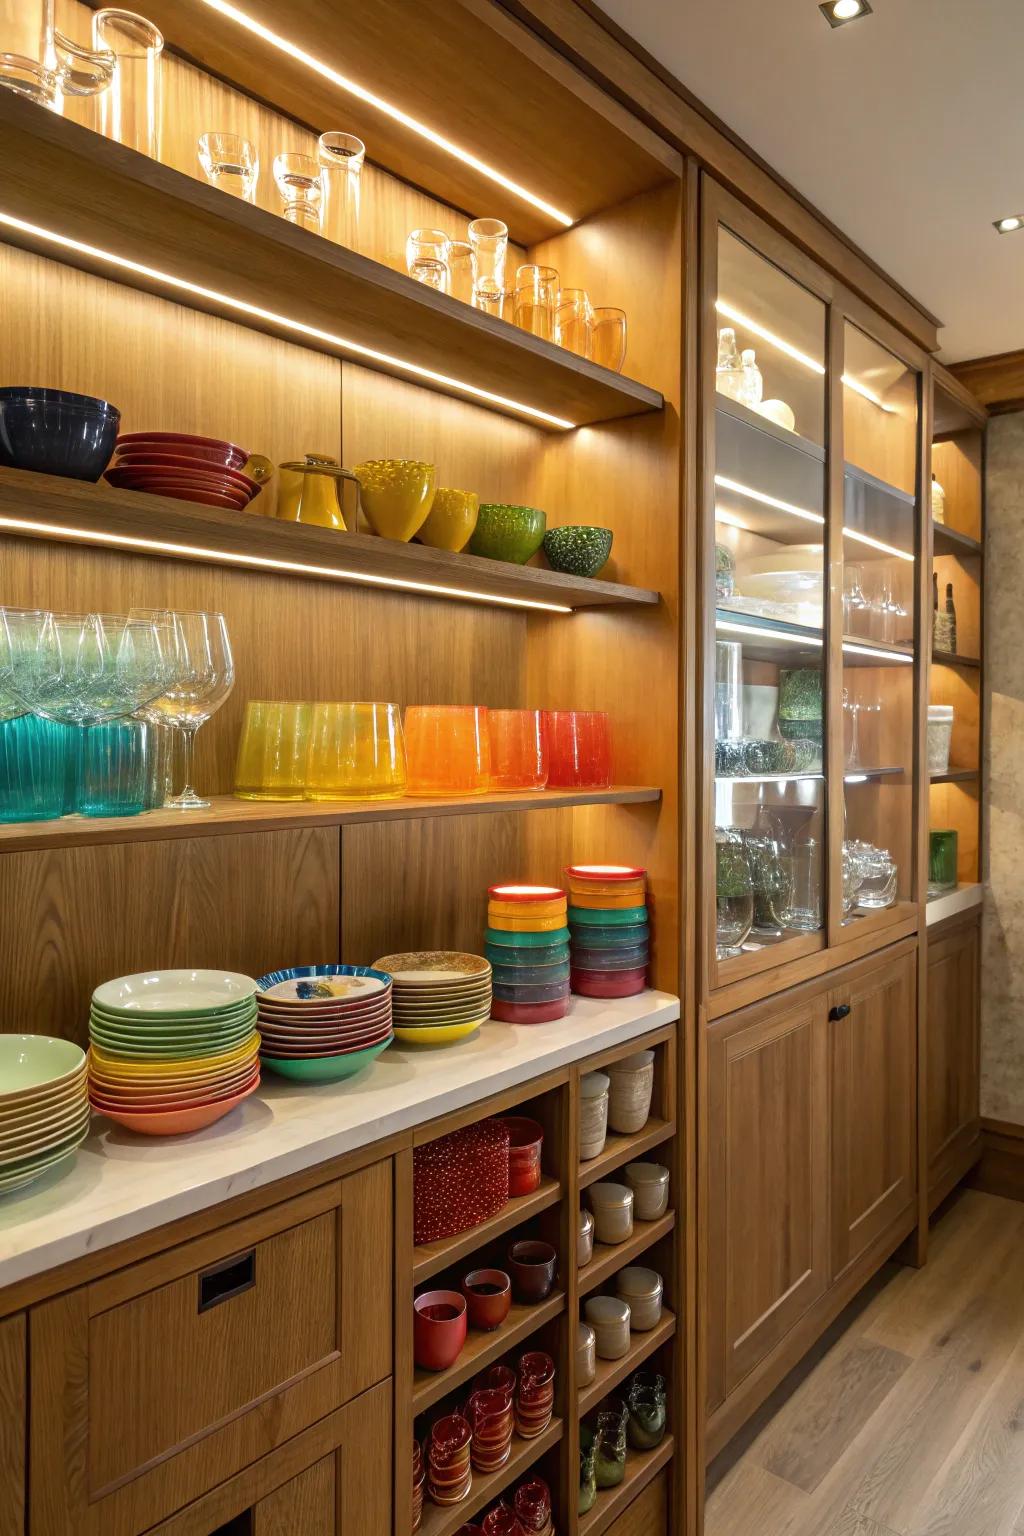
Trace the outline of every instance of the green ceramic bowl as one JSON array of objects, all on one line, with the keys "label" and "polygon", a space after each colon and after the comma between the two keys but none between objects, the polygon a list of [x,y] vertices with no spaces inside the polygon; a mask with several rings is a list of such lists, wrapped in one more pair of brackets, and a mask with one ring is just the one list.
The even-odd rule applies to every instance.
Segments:
[{"label": "green ceramic bowl", "polygon": [[567,574],[591,578],[596,577],[608,560],[612,549],[613,535],[610,529],[586,525],[565,525],[546,531],[543,541],[544,553],[552,569]]},{"label": "green ceramic bowl", "polygon": [[71,1077],[82,1068],[85,1059],[83,1050],[70,1041],[39,1035],[13,1035],[0,1035],[0,1101],[8,1094],[12,1096],[43,1089]]},{"label": "green ceramic bowl", "polygon": [[510,504],[484,504],[480,506],[477,523],[468,546],[468,552],[474,555],[523,565],[541,548],[546,528],[546,514],[538,509]]},{"label": "green ceramic bowl", "polygon": [[284,1077],[299,1081],[320,1083],[341,1081],[354,1075],[366,1067],[391,1044],[393,1036],[385,1041],[360,1051],[351,1052],[335,1056],[303,1059],[279,1059],[261,1056],[261,1064],[275,1073]]}]

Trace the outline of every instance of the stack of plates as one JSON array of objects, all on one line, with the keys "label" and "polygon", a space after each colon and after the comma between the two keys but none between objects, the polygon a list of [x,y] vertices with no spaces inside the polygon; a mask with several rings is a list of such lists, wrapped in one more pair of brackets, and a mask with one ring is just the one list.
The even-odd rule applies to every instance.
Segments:
[{"label": "stack of plates", "polygon": [[645,869],[636,867],[611,865],[577,865],[566,870],[571,894],[568,915],[571,938],[571,983],[573,992],[590,997],[613,998],[634,995],[646,989],[649,952],[649,932]]},{"label": "stack of plates", "polygon": [[485,958],[467,953],[441,951],[404,953],[385,956],[374,962],[375,970],[387,972],[393,977],[393,1014],[395,1035],[403,1041],[428,1045],[450,1043],[469,1035],[490,1017],[491,1005],[491,965]]},{"label": "stack of plates", "polygon": [[[567,1014],[569,1003],[569,951],[566,923],[567,903],[565,890],[550,886],[502,885],[489,888],[487,943],[488,956],[494,965],[492,1018],[509,1023],[538,1023],[560,1019]],[[554,950],[555,959],[539,964],[535,958],[538,951]]]},{"label": "stack of plates", "polygon": [[135,1132],[160,1136],[197,1130],[216,1122],[255,1090],[260,1081],[255,980],[241,974],[204,970],[173,970],[122,977],[99,986],[94,993],[90,1015],[89,1097],[95,1109]]},{"label": "stack of plates", "polygon": [[65,1040],[33,1035],[0,1035],[0,1194],[30,1182],[72,1154],[88,1134],[90,1113],[88,1100],[86,1055],[77,1045]]},{"label": "stack of plates", "polygon": [[117,438],[115,460],[103,477],[112,485],[240,511],[246,509],[262,486],[241,471],[249,458],[244,450],[228,442],[187,434],[148,432],[123,434]]},{"label": "stack of plates", "polygon": [[262,1063],[281,1076],[308,1082],[337,1081],[351,1076],[372,1062],[392,1041],[391,977],[383,970],[336,964],[281,969],[259,978],[257,998]]}]

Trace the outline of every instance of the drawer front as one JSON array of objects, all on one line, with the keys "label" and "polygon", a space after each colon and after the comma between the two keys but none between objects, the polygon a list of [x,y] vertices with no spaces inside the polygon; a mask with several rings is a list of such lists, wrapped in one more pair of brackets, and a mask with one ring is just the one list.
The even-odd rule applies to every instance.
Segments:
[{"label": "drawer front", "polygon": [[31,1411],[31,1500],[34,1536],[135,1536],[258,1460],[391,1372],[392,1184],[391,1161],[385,1161],[115,1274],[34,1310],[30,1318],[33,1371]]}]

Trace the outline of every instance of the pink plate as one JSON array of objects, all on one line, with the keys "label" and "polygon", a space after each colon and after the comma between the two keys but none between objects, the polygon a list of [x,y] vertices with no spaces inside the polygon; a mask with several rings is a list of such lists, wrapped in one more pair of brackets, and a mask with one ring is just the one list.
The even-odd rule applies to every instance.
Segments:
[{"label": "pink plate", "polygon": [[164,1112],[151,1112],[141,1113],[107,1110],[103,1111],[111,1120],[137,1133],[155,1136],[167,1136],[183,1134],[203,1129],[220,1119],[252,1093],[259,1085],[258,1077],[256,1082],[243,1092],[233,1097],[189,1109],[180,1108]]},{"label": "pink plate", "polygon": [[[165,432],[138,432],[119,435],[115,445],[117,449],[131,445],[164,445],[163,450],[179,452],[192,449],[219,450],[219,462],[234,469],[241,469],[249,458],[249,454],[238,446],[226,441],[196,435]],[[171,449],[169,445],[181,445]]]},{"label": "pink plate", "polygon": [[192,460],[182,455],[140,455],[134,453],[117,456],[111,468],[133,474],[149,472],[156,477],[175,477],[181,476],[229,484],[234,488],[245,492],[251,499],[260,489],[258,483],[247,476],[227,467],[216,466],[208,462]]},{"label": "pink plate", "polygon": [[243,1071],[235,1072],[220,1079],[190,1087],[167,1085],[152,1089],[116,1088],[98,1081],[91,1083],[90,1093],[96,1100],[119,1107],[144,1109],[156,1105],[188,1104],[205,1102],[240,1091],[249,1084],[259,1060],[254,1058],[252,1062],[247,1062]]}]

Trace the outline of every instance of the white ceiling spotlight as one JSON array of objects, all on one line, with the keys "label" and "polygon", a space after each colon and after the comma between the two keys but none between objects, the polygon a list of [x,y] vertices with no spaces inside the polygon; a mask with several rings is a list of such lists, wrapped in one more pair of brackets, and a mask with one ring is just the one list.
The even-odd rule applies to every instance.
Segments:
[{"label": "white ceiling spotlight", "polygon": [[1002,234],[1018,231],[1024,228],[1024,214],[1007,216],[995,221],[994,226],[997,231]]},{"label": "white ceiling spotlight", "polygon": [[872,13],[872,7],[868,0],[826,0],[818,6],[832,28],[837,28],[849,22]]}]

